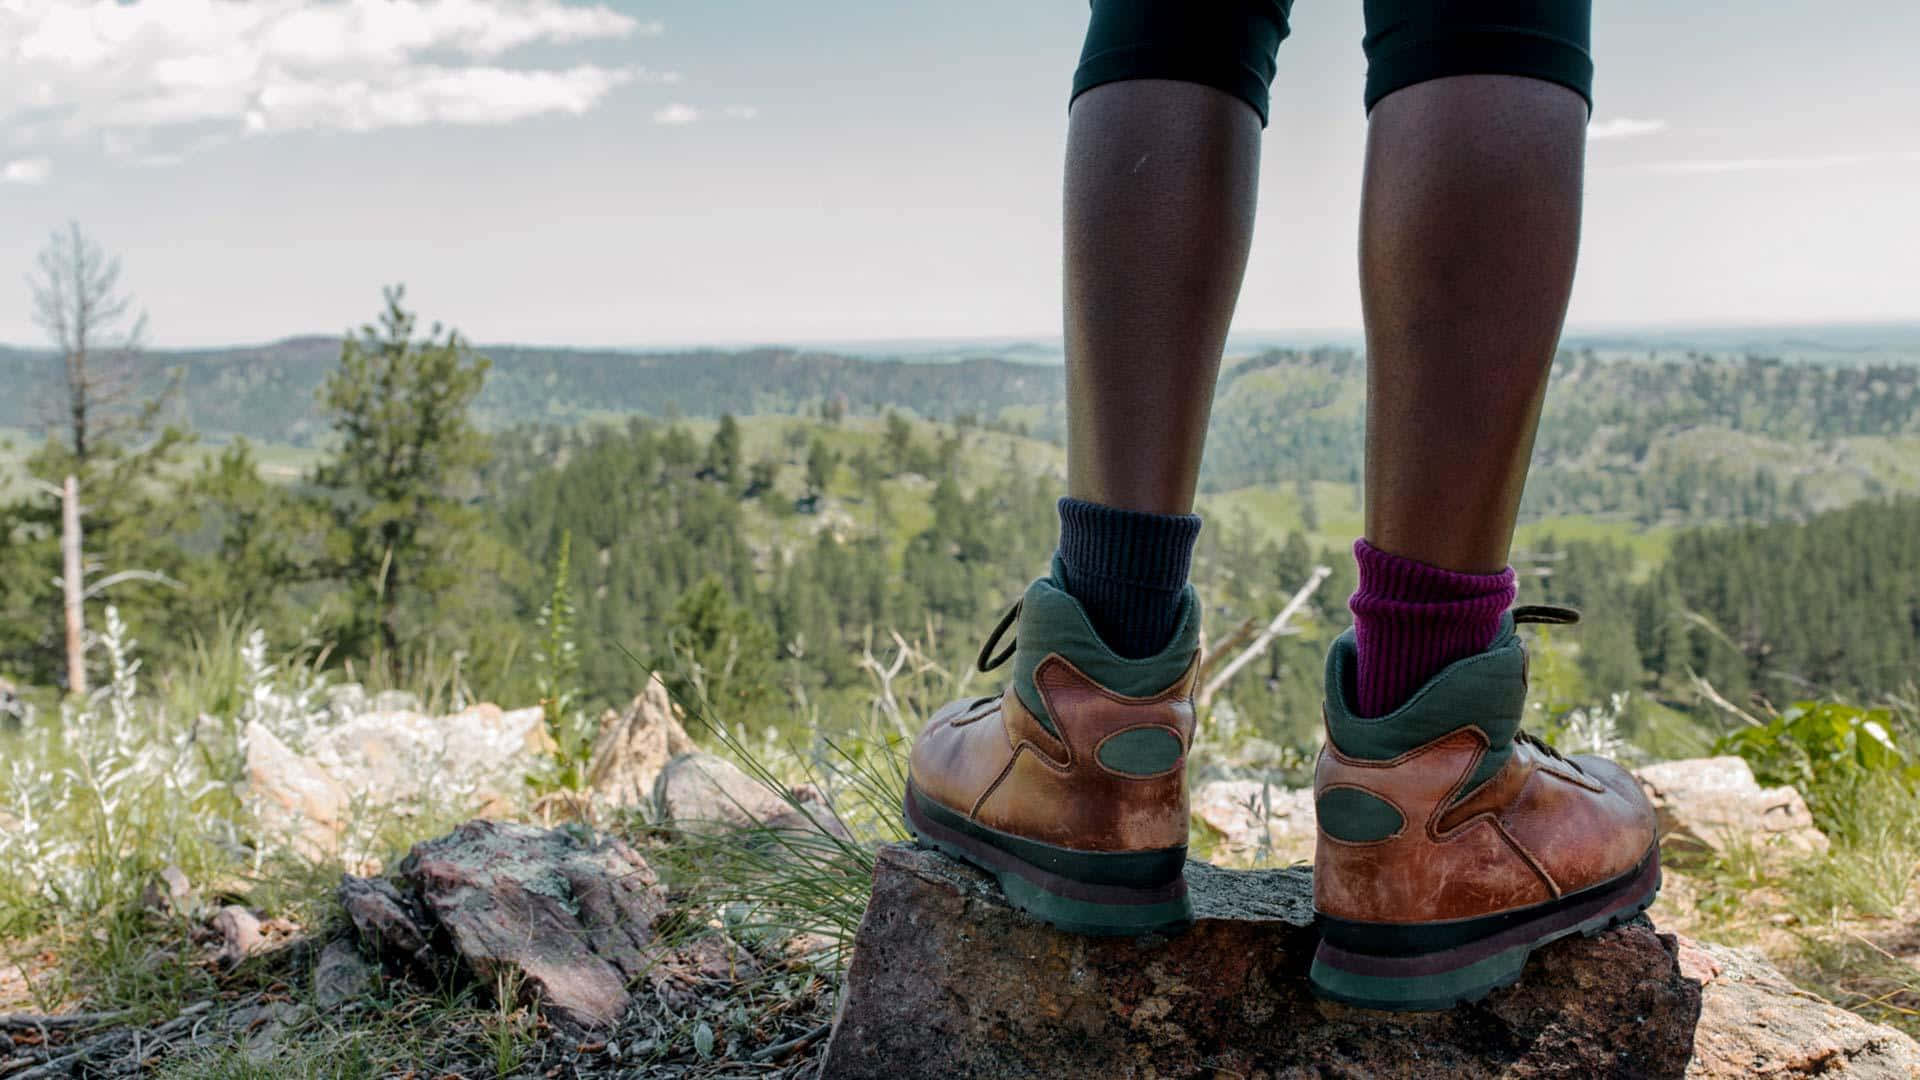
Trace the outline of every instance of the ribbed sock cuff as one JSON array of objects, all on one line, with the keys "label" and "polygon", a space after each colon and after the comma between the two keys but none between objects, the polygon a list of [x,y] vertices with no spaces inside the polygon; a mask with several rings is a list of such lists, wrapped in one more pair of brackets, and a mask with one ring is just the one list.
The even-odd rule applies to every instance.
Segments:
[{"label": "ribbed sock cuff", "polygon": [[1175,631],[1181,593],[1186,584],[1201,520],[1197,515],[1164,515],[1116,508],[1068,497],[1057,503],[1061,525],[1057,564],[1061,587],[1079,602],[1106,644],[1124,658],[1153,656],[1166,646]]},{"label": "ribbed sock cuff", "polygon": [[1357,649],[1357,714],[1377,718],[1399,707],[1411,694],[1449,664],[1487,649],[1499,632],[1501,615],[1511,606],[1517,594],[1515,573],[1511,567],[1497,574],[1461,574],[1378,550],[1361,538],[1354,545],[1359,587],[1350,599]]}]

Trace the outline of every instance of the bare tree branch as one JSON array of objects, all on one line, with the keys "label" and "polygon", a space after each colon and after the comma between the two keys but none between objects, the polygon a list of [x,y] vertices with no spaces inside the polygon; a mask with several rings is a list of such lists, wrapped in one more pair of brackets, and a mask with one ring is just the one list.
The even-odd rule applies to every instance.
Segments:
[{"label": "bare tree branch", "polygon": [[87,586],[83,595],[85,599],[91,600],[113,586],[130,581],[140,581],[159,584],[178,590],[186,589],[184,584],[159,572],[143,570],[130,570],[114,573]]},{"label": "bare tree branch", "polygon": [[146,317],[132,315],[133,299],[121,291],[119,259],[108,256],[74,221],[53,234],[37,258],[36,271],[29,275],[35,322],[44,329],[55,347],[61,375],[52,390],[58,399],[42,403],[43,424],[50,430],[64,429],[64,444],[78,462],[84,464],[102,444],[113,441],[123,430],[148,426],[164,402],[165,395],[143,403],[138,400],[141,382],[138,357],[145,335]]},{"label": "bare tree branch", "polygon": [[1322,565],[1315,568],[1305,583],[1244,651],[1239,654],[1205,685],[1196,697],[1196,707],[1201,710],[1208,708],[1213,698],[1241,669],[1267,650],[1274,638],[1290,631],[1288,624],[1331,572],[1330,567]]},{"label": "bare tree branch", "polygon": [[1207,642],[1203,636],[1201,647],[1203,657],[1195,681],[1204,685],[1219,661],[1234,650],[1239,648],[1253,637],[1260,625],[1256,618],[1249,616],[1216,645]]}]

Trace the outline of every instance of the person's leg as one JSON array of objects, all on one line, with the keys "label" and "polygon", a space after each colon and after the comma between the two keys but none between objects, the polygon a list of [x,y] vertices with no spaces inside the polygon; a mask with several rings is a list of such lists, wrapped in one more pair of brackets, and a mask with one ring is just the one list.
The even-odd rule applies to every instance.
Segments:
[{"label": "person's leg", "polygon": [[1589,79],[1587,3],[1528,0],[1367,0],[1370,124],[1361,231],[1361,279],[1368,345],[1366,537],[1355,546],[1362,580],[1351,602],[1356,624],[1328,656],[1325,746],[1314,781],[1320,833],[1314,887],[1324,933],[1309,977],[1322,995],[1378,1008],[1443,1009],[1519,978],[1530,950],[1569,933],[1597,930],[1630,917],[1651,902],[1660,878],[1652,810],[1632,777],[1600,758],[1566,759],[1519,731],[1527,694],[1525,649],[1515,623],[1571,620],[1569,611],[1516,609],[1508,549],[1540,404],[1574,274]]},{"label": "person's leg", "polygon": [[1215,380],[1252,237],[1262,118],[1244,101],[1215,87],[1181,80],[1112,81],[1077,97],[1070,113],[1065,184],[1065,324],[1069,497],[1060,503],[1059,581],[1083,606],[1105,640],[1124,656],[1156,654],[1170,637],[1200,522],[1191,512]]},{"label": "person's leg", "polygon": [[1586,102],[1572,89],[1536,78],[1472,73],[1422,82],[1384,97],[1370,115],[1360,237],[1361,286],[1369,352],[1364,539],[1356,548],[1362,584],[1352,601],[1359,641],[1359,706],[1365,716],[1385,714],[1445,665],[1486,648],[1515,592],[1507,555],[1545,385],[1571,288],[1579,230]]},{"label": "person's leg", "polygon": [[1574,277],[1580,222],[1587,103],[1575,90],[1539,79],[1478,73],[1423,82],[1383,98],[1370,113],[1360,232],[1360,278],[1367,344],[1368,395],[1365,476],[1366,537],[1381,550],[1460,573],[1487,574],[1504,570],[1542,398]]},{"label": "person's leg", "polygon": [[1218,366],[1243,275],[1253,228],[1260,149],[1275,51],[1287,31],[1285,1],[1237,0],[1198,5],[1171,0],[1106,0],[1096,3],[1072,98],[1066,156],[1064,261],[1069,497],[1060,504],[1061,536],[1055,574],[1111,646],[1125,656],[1148,656],[1162,649],[1172,634],[1200,522],[1191,512]]},{"label": "person's leg", "polygon": [[1177,929],[1192,918],[1182,876],[1188,823],[1184,763],[1195,725],[1192,706],[1200,613],[1187,573],[1199,520],[1190,513],[1214,380],[1250,242],[1261,131],[1276,48],[1286,31],[1286,0],[1096,0],[1069,116],[1065,221],[1069,497],[1060,501],[1061,535],[1051,574],[1032,583],[1018,608],[1015,645],[992,657],[1013,612],[981,653],[983,670],[1011,659],[1009,685],[997,696],[953,703],[935,715],[914,745],[906,794],[907,821],[921,840],[992,871],[1012,903],[1058,926],[1087,933],[1136,934]]},{"label": "person's leg", "polygon": [[1070,113],[1066,159],[1064,263],[1069,496],[1111,507],[1167,515],[1191,513],[1215,380],[1243,274],[1253,229],[1262,127],[1260,116],[1242,100],[1212,86],[1169,80],[1108,82],[1077,97]]}]

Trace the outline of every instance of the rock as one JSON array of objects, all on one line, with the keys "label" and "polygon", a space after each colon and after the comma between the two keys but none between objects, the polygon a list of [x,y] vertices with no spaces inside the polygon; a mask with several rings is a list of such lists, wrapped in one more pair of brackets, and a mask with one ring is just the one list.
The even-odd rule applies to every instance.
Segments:
[{"label": "rock", "polygon": [[1749,842],[1786,856],[1822,853],[1828,849],[1829,839],[1816,827],[1803,797],[1791,787],[1761,788],[1745,760],[1731,756],[1665,762],[1643,767],[1634,772],[1658,812],[1663,849],[1677,853],[1723,853],[1732,847]]},{"label": "rock", "polygon": [[18,730],[26,717],[26,705],[18,696],[17,688],[8,680],[0,677],[0,730]]},{"label": "rock", "polygon": [[325,946],[316,962],[313,977],[313,1001],[319,1007],[327,1010],[358,999],[369,993],[374,986],[375,970],[362,956],[352,941],[343,938],[332,941]]},{"label": "rock", "polygon": [[1192,814],[1221,837],[1214,862],[1249,862],[1265,856],[1265,861],[1281,864],[1312,860],[1316,838],[1316,814],[1311,789],[1289,789],[1254,780],[1215,780],[1196,786],[1191,795]]},{"label": "rock", "polygon": [[649,678],[647,685],[622,714],[608,713],[593,747],[589,784],[596,796],[614,806],[634,807],[649,804],[660,771],[672,757],[697,750],[682,724],[663,682],[656,673]]},{"label": "rock", "polygon": [[1703,896],[1701,884],[1692,877],[1663,866],[1661,890],[1654,903],[1647,910],[1647,917],[1664,930],[1683,934],[1691,934],[1701,921],[1700,904]]},{"label": "rock", "polygon": [[434,718],[409,711],[374,712],[357,715],[320,735],[306,756],[364,807],[415,814],[427,805],[475,806],[520,793],[535,759],[553,750],[540,708],[505,711],[495,704],[478,704],[459,713]]},{"label": "rock", "polygon": [[654,802],[660,820],[686,826],[732,831],[752,828],[814,830],[846,839],[851,835],[823,797],[808,785],[792,789],[793,803],[785,799],[725,759],[702,751],[677,755],[662,768],[654,787]]},{"label": "rock", "polygon": [[617,838],[586,840],[579,831],[480,821],[466,823],[447,836],[416,845],[399,867],[400,887],[349,876],[340,893],[357,928],[384,951],[408,958],[416,967],[439,968],[432,947],[441,940],[462,969],[488,987],[512,986],[523,1003],[540,1006],[555,1023],[578,1030],[610,1027],[620,1019],[629,1002],[628,984],[645,976],[661,951],[654,943],[653,923],[666,909],[665,891],[644,859]]},{"label": "rock", "polygon": [[177,916],[190,914],[192,906],[192,886],[187,876],[178,866],[168,865],[152,878],[142,890],[141,905],[144,910],[163,916]]},{"label": "rock", "polygon": [[265,835],[286,844],[300,857],[317,862],[339,854],[350,797],[325,770],[293,752],[264,725],[251,721],[242,734],[246,749],[246,784],[243,800]]},{"label": "rock", "polygon": [[1799,991],[1772,965],[1751,952],[1681,939],[1681,969],[1704,984],[1704,1004],[1687,1077],[1706,1079],[1753,1077],[1781,1080],[1816,1077],[1867,1080],[1910,1080],[1920,1076],[1920,1045],[1905,1035]]},{"label": "rock", "polygon": [[371,697],[372,709],[378,712],[403,712],[418,713],[422,707],[419,695],[411,691],[395,689],[378,691]]},{"label": "rock", "polygon": [[210,926],[221,937],[221,945],[214,958],[219,967],[230,969],[263,946],[265,939],[259,919],[246,909],[236,905],[228,905],[218,910],[210,921]]},{"label": "rock", "polygon": [[552,749],[539,708],[506,711],[495,705],[482,704],[449,716],[429,717],[405,711],[358,713],[319,733],[306,754],[296,753],[263,724],[250,722],[245,731],[248,782],[244,800],[266,834],[308,860],[342,859],[354,867],[366,862],[366,841],[350,828],[354,819],[415,815],[430,809],[467,811],[502,809],[524,793],[524,779],[537,758]]},{"label": "rock", "polygon": [[1657,933],[1644,921],[1546,947],[1531,960],[1521,983],[1442,1014],[1385,1014],[1318,1001],[1304,980],[1313,949],[1310,871],[1304,868],[1236,872],[1189,862],[1188,877],[1199,921],[1191,931],[1172,939],[1096,939],[1063,934],[1011,909],[986,875],[930,852],[896,844],[879,851],[872,898],[862,923],[821,1077],[839,1080],[925,1076],[1092,1078],[1246,1077],[1504,1077],[1732,1078],[1764,1058],[1736,1059],[1769,1035],[1737,1032],[1742,1015],[1778,1015],[1773,1024],[1837,1025],[1834,1045],[1854,1048],[1845,1077],[1903,1076],[1912,1043],[1903,1036],[1753,979],[1738,980],[1738,997],[1720,1003],[1725,974],[1708,980],[1703,1010],[1702,968],[1682,940]]}]

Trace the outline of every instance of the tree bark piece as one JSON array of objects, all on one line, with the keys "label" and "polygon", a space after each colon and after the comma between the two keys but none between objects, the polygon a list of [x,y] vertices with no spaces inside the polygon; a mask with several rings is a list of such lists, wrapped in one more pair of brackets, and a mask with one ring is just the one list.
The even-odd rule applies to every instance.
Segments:
[{"label": "tree bark piece", "polygon": [[1010,908],[987,876],[932,852],[895,845],[882,850],[822,1075],[833,1080],[919,1076],[1094,1078],[1199,1077],[1548,1077],[1717,1078],[1749,1075],[1733,1066],[1739,1049],[1714,1050],[1740,1011],[1765,1007],[1841,1033],[1830,1040],[1856,1051],[1836,1077],[1906,1076],[1912,1040],[1855,1016],[1746,979],[1733,983],[1757,1000],[1715,1005],[1703,1015],[1718,1028],[1703,1029],[1702,976],[1681,970],[1679,942],[1641,922],[1546,947],[1531,960],[1521,984],[1445,1013],[1387,1015],[1320,1001],[1309,995],[1305,975],[1315,945],[1308,870],[1230,871],[1190,862],[1187,871],[1198,920],[1192,930],[1174,939],[1091,939],[1060,933]]},{"label": "tree bark piece", "polygon": [[564,1027],[579,1030],[612,1027],[629,1004],[628,985],[646,975],[659,955],[652,924],[666,909],[665,891],[644,859],[618,838],[587,840],[575,831],[475,820],[441,838],[416,845],[398,869],[403,891],[383,882],[347,877],[340,895],[358,929],[381,950],[407,957],[414,966],[436,967],[441,945],[489,989],[502,985]]}]

